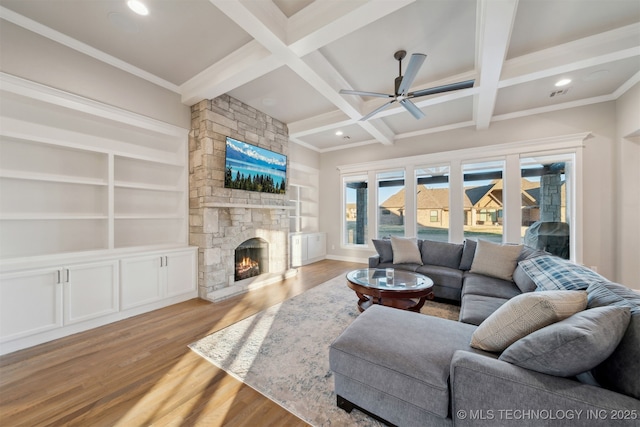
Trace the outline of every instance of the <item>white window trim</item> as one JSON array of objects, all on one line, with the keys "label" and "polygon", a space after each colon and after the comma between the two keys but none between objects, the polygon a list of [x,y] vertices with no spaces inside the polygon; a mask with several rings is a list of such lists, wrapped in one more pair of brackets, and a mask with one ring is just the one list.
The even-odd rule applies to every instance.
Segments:
[{"label": "white window trim", "polygon": [[342,219],[342,247],[346,249],[360,249],[369,247],[368,242],[377,236],[378,217],[377,219],[377,193],[376,176],[378,172],[393,170],[405,170],[405,192],[413,196],[406,198],[405,234],[410,236],[416,234],[416,194],[415,168],[420,167],[449,164],[450,168],[450,218],[449,241],[458,243],[464,240],[463,219],[463,164],[468,163],[477,163],[495,160],[505,161],[505,199],[503,213],[506,226],[503,230],[503,242],[520,242],[520,190],[507,182],[520,182],[520,158],[535,155],[539,156],[554,155],[571,155],[574,159],[574,181],[572,185],[573,199],[571,215],[575,222],[572,226],[571,241],[571,259],[576,262],[582,262],[583,248],[583,209],[579,208],[583,206],[582,152],[584,141],[591,136],[590,132],[580,133],[480,147],[362,163],[337,166],[341,176],[343,198],[341,208],[346,207],[345,179],[366,174],[368,178],[368,238],[367,243],[360,245],[345,244],[345,221]]}]

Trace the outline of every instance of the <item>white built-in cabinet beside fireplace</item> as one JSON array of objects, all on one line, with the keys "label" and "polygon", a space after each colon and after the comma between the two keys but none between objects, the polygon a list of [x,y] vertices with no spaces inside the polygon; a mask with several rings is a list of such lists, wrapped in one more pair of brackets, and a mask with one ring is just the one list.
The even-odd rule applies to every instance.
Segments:
[{"label": "white built-in cabinet beside fireplace", "polygon": [[290,204],[291,208],[289,212],[290,226],[290,261],[292,267],[298,267],[322,260],[326,258],[326,233],[318,231],[319,221],[319,170],[304,165],[296,164],[291,166],[291,177],[289,185]]},{"label": "white built-in cabinet beside fireplace", "polygon": [[0,112],[0,353],[3,354],[192,298],[197,296],[197,248],[188,246],[188,130],[31,82],[0,73],[2,108]]}]

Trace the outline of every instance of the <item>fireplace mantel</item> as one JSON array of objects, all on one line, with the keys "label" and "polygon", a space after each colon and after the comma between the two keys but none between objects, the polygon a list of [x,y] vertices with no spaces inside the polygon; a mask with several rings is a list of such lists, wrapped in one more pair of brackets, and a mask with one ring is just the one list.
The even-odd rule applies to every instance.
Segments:
[{"label": "fireplace mantel", "polygon": [[296,208],[292,206],[276,205],[252,204],[235,203],[213,202],[203,203],[203,207],[216,208],[236,208],[259,209],[276,209],[291,210]]}]

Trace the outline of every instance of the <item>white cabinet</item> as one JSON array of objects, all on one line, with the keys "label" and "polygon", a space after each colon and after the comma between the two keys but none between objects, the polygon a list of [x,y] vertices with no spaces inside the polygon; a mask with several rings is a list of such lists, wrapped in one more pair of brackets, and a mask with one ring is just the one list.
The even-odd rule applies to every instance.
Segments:
[{"label": "white cabinet", "polygon": [[95,318],[118,311],[117,261],[107,261],[94,263],[52,267],[4,274],[0,278],[0,342],[35,334]]},{"label": "white cabinet", "polygon": [[62,326],[62,294],[61,269],[55,268],[46,268],[23,272],[0,275],[0,342],[47,331]]},{"label": "white cabinet", "polygon": [[122,262],[121,302],[123,310],[157,301],[166,297],[170,297],[196,291],[196,259],[194,250],[157,254],[125,259]]},{"label": "white cabinet", "polygon": [[119,308],[118,295],[118,262],[113,260],[69,266],[62,269],[60,275],[64,285],[64,324],[67,325],[80,322],[118,312]]},{"label": "white cabinet", "polygon": [[319,261],[326,257],[326,233],[294,233],[290,235],[290,239],[291,267],[297,267]]},{"label": "white cabinet", "polygon": [[87,262],[74,263],[74,258],[62,259],[57,265],[46,259],[40,259],[34,264],[43,263],[42,267],[22,262],[2,263],[3,272],[0,276],[0,355],[109,323],[185,300],[197,297],[197,247],[188,247],[146,254],[138,253],[124,254],[117,257],[87,257]]}]

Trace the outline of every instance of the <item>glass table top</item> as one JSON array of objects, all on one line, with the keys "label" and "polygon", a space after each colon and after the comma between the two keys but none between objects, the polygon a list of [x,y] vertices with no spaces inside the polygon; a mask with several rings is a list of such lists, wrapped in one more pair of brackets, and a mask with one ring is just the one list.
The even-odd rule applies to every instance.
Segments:
[{"label": "glass table top", "polygon": [[358,285],[381,290],[419,290],[429,288],[433,286],[433,281],[427,276],[417,273],[395,269],[370,269],[360,269],[349,272],[346,277],[351,282]]}]

